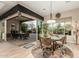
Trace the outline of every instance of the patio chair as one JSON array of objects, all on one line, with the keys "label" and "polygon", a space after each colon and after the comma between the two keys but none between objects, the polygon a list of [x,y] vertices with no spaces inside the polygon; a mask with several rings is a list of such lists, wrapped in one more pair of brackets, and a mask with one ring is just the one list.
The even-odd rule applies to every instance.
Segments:
[{"label": "patio chair", "polygon": [[14,40],[18,38],[18,36],[16,32],[17,31],[11,31],[11,35]]}]

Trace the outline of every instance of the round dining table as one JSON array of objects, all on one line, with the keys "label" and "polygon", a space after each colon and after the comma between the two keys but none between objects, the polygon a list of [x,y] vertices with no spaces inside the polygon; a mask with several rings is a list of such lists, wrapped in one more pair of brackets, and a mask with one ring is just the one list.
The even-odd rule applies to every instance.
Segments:
[{"label": "round dining table", "polygon": [[59,41],[64,37],[66,36],[63,35],[54,35],[50,37],[53,43],[53,48],[52,46],[53,49],[53,53],[56,49],[57,40],[58,41]]}]

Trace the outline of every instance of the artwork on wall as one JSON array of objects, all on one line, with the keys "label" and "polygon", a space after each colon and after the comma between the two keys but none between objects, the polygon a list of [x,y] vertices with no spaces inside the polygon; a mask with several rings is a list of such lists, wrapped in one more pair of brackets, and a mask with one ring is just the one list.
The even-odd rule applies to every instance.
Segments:
[{"label": "artwork on wall", "polygon": [[16,30],[15,24],[13,22],[11,25],[11,30]]}]

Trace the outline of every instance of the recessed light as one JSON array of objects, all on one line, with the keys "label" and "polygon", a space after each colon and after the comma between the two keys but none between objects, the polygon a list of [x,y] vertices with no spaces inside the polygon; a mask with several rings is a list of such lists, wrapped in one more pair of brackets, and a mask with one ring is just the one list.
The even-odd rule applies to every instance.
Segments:
[{"label": "recessed light", "polygon": [[42,10],[46,10],[44,7]]},{"label": "recessed light", "polygon": [[65,3],[70,3],[72,1],[65,1]]}]

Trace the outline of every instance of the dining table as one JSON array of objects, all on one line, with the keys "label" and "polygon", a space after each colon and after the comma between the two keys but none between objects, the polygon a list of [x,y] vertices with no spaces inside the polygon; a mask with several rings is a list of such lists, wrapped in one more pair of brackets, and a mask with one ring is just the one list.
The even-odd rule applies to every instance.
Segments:
[{"label": "dining table", "polygon": [[52,41],[53,40],[56,41],[60,41],[64,36],[65,38],[65,35],[54,35],[50,37]]},{"label": "dining table", "polygon": [[[56,47],[57,41],[61,41],[62,38],[66,36],[64,35],[54,35],[50,37],[53,43],[53,51],[57,50],[56,49]],[[63,40],[64,40],[64,39],[63,38]]]}]

